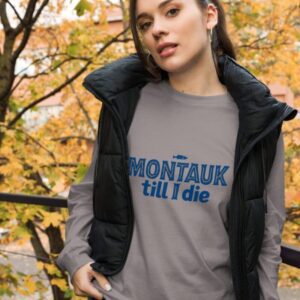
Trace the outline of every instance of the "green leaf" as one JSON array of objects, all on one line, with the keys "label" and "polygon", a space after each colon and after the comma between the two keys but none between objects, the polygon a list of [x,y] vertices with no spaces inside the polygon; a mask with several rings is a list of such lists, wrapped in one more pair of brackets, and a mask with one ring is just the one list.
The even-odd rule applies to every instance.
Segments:
[{"label": "green leaf", "polygon": [[73,56],[75,56],[79,51],[79,46],[81,46],[77,43],[70,43],[72,44],[68,45],[67,50],[67,54]]},{"label": "green leaf", "polygon": [[76,176],[77,180],[75,181],[80,182],[82,180],[86,173],[88,169],[88,166],[87,166],[83,164],[79,164],[79,165],[76,171]]},{"label": "green leaf", "polygon": [[61,64],[61,60],[54,60],[53,65],[53,69],[55,69]]},{"label": "green leaf", "polygon": [[67,298],[71,298],[74,294],[72,290],[71,289],[67,289],[65,293],[64,292],[64,297]]},{"label": "green leaf", "polygon": [[10,111],[16,113],[18,112],[20,107],[17,102],[16,102],[12,100],[10,102],[9,100],[8,106]]},{"label": "green leaf", "polygon": [[93,10],[93,6],[92,5],[89,1],[85,0],[80,0],[76,6],[75,9],[78,16],[82,16],[85,12],[87,10],[91,12]]}]

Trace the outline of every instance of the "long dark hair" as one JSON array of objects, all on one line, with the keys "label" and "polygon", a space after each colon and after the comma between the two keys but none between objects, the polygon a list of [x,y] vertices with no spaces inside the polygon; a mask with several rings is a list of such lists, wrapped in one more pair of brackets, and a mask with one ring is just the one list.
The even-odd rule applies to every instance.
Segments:
[{"label": "long dark hair", "polygon": [[[205,10],[210,3],[214,4],[218,11],[218,24],[213,28],[212,42],[211,46],[212,48],[214,63],[218,73],[217,61],[217,56],[222,54],[226,54],[235,59],[236,59],[236,54],[232,43],[229,37],[226,26],[225,12],[219,0],[195,0],[198,5],[200,9]],[[136,4],[137,0],[130,0],[129,12],[130,14],[130,26],[136,50],[139,57],[145,67],[153,76],[154,81],[159,81],[164,78],[168,78],[168,73],[160,68],[155,62],[152,56],[145,53],[144,48],[139,37],[139,35],[136,20]]]}]

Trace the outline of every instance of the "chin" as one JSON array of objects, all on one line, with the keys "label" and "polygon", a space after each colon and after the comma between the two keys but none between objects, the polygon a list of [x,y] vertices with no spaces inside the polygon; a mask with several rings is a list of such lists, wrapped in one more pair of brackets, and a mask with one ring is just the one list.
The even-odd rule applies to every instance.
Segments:
[{"label": "chin", "polygon": [[160,68],[169,73],[176,73],[181,72],[185,70],[189,67],[190,63],[189,62],[177,61],[171,61],[170,59],[170,61],[163,63],[159,64]]}]

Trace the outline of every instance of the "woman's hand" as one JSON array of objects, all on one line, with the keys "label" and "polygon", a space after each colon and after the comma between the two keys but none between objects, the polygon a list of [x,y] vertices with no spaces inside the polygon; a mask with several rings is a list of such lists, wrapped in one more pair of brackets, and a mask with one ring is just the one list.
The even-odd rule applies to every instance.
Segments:
[{"label": "woman's hand", "polygon": [[98,282],[101,287],[108,291],[111,289],[109,282],[105,276],[100,273],[94,271],[90,265],[93,262],[89,262],[78,269],[74,274],[71,280],[71,282],[74,287],[74,291],[77,296],[86,296],[101,300],[103,299],[103,295],[93,286],[92,281],[95,278]]}]

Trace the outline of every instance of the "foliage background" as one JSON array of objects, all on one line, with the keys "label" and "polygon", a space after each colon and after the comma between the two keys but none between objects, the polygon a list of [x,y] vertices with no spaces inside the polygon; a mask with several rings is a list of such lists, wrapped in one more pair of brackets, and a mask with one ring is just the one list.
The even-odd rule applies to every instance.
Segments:
[{"label": "foliage background", "polygon": [[[104,65],[109,62],[135,51],[129,30],[122,32],[128,25],[128,1],[120,1],[114,4],[109,1],[102,1],[83,0],[70,2],[60,0],[46,1],[22,0],[18,6],[10,5],[16,9],[10,20],[13,29],[24,23],[23,17],[20,12],[26,10],[35,2],[34,13],[43,8],[35,22],[28,22],[13,39],[10,30],[0,30],[0,99],[1,103],[0,122],[0,188],[2,192],[57,196],[72,184],[82,179],[90,162],[92,146],[95,139],[101,102],[92,97],[82,86],[83,78],[91,71]],[[294,107],[300,107],[300,2],[293,0],[232,1],[222,1],[226,12],[229,32],[236,47],[239,62],[266,84],[278,82],[290,87],[295,96]],[[54,299],[76,299],[65,274],[55,265],[54,261],[61,249],[64,237],[64,224],[68,215],[66,209],[51,209],[39,206],[0,203],[0,227],[10,228],[10,236],[1,243],[17,242],[21,245],[30,241],[37,257],[37,274],[30,275],[14,272],[9,262],[0,266],[0,295],[9,295],[17,292],[25,296],[39,292],[42,300],[47,284],[39,276],[43,270],[51,283]],[[283,241],[289,244],[299,246],[300,198],[300,127],[299,119],[285,123],[283,128],[286,154],[286,204],[288,215],[283,234]],[[26,126],[25,113],[38,111],[38,104],[60,94],[63,110],[58,117],[51,117],[44,125],[29,130]],[[300,271],[283,263],[280,267],[280,277],[279,286],[300,287]],[[122,11],[123,19],[112,31],[112,23],[108,23],[108,7],[117,7]],[[73,20],[65,19],[62,23],[56,24],[52,21],[62,17],[63,7],[72,4],[78,16]],[[28,61],[28,70],[34,67],[34,74],[29,75],[24,71],[19,74],[15,73],[17,60]],[[9,1],[0,0],[0,14],[1,24],[5,27],[6,21],[3,15],[4,5],[9,6]],[[21,50],[22,42],[31,27],[25,46]]]}]

